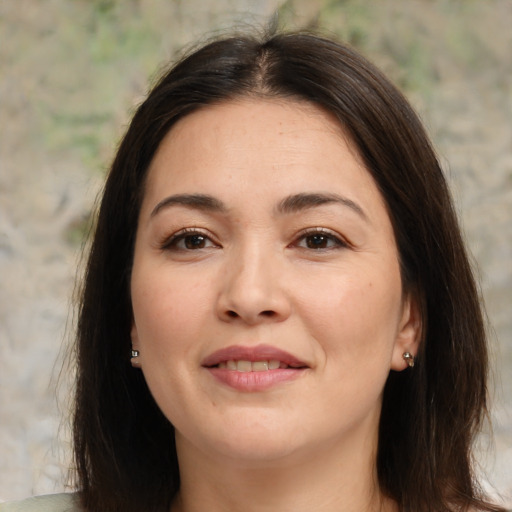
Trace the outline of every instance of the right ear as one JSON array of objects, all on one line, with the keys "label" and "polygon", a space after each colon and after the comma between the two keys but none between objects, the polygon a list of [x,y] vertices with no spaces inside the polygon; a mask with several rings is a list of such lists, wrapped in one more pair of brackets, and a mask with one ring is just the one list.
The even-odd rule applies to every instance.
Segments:
[{"label": "right ear", "polygon": [[[399,329],[395,343],[391,365],[391,369],[397,371],[402,371],[410,366],[414,366],[414,358],[418,351],[421,338],[422,328],[422,319],[420,309],[417,298],[410,294],[405,299],[403,303],[402,317],[400,322]],[[412,365],[410,361],[412,357]]]},{"label": "right ear", "polygon": [[132,367],[137,368],[141,368],[141,358],[139,341],[137,328],[134,320],[133,320],[130,334],[131,340],[131,363]]}]

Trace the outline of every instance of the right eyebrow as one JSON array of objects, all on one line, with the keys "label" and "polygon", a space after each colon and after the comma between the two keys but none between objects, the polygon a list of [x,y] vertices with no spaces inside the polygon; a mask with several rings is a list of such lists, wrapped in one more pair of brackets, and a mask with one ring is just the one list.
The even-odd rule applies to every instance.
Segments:
[{"label": "right eyebrow", "polygon": [[223,213],[227,211],[226,206],[218,199],[212,196],[203,194],[176,194],[165,198],[156,205],[152,211],[150,217],[154,217],[156,215],[162,210],[174,205],[179,205],[199,210]]},{"label": "right eyebrow", "polygon": [[358,214],[361,218],[367,222],[369,222],[369,218],[359,204],[349,198],[333,193],[301,193],[289,196],[282,200],[277,206],[277,212],[285,214],[290,214],[327,204],[337,204],[347,208]]}]

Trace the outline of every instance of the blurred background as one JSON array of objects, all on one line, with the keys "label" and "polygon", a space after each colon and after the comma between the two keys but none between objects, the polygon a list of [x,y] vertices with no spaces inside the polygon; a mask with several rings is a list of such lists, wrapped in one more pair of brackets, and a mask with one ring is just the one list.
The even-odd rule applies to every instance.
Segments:
[{"label": "blurred background", "polygon": [[229,29],[264,26],[275,12],[284,28],[318,27],[349,42],[378,64],[409,97],[431,134],[449,180],[482,284],[482,292],[488,309],[495,370],[493,401],[494,450],[488,434],[483,434],[480,459],[488,477],[488,489],[512,506],[512,2],[507,0],[9,0],[0,0],[0,501],[64,490],[70,450],[68,425],[71,367],[65,364],[65,352],[73,331],[72,296],[83,243],[94,201],[118,143],[133,112],[163,68],[188,44]]}]

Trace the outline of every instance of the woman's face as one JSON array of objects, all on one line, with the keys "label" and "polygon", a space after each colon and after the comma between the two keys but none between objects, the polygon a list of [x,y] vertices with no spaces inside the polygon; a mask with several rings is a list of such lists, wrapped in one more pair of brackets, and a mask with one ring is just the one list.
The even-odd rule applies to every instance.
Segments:
[{"label": "woman's face", "polygon": [[402,292],[397,250],[385,204],[373,180],[334,118],[308,103],[246,99],[206,107],[180,120],[163,140],[151,164],[139,219],[131,284],[133,311],[132,344],[140,353],[138,360],[156,402],[176,429],[178,450],[192,449],[210,456],[250,462],[300,455],[310,456],[322,450],[355,449],[363,444],[375,450],[382,391],[390,369],[402,370],[407,366],[401,355],[406,351],[414,352],[419,322],[416,307]]}]

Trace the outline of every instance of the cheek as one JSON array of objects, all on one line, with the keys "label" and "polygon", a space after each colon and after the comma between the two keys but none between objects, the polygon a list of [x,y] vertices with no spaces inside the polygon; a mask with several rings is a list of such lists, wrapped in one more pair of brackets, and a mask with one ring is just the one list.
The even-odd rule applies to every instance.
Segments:
[{"label": "cheek", "polygon": [[301,301],[302,316],[308,328],[330,354],[329,356],[342,359],[367,358],[375,352],[380,355],[389,353],[396,338],[401,308],[401,289],[399,273],[390,268],[370,273],[353,271],[348,275],[340,272],[338,278],[334,272],[326,279],[318,279],[313,283],[303,283]]},{"label": "cheek", "polygon": [[198,340],[204,339],[206,311],[211,300],[205,296],[208,290],[199,282],[195,282],[181,273],[170,273],[166,268],[156,272],[149,272],[139,266],[132,276],[132,301],[139,345],[141,352],[142,371],[153,396],[166,417],[174,424],[179,424],[187,415],[187,402],[193,403],[193,398],[188,394],[194,389],[193,380],[196,371],[197,353],[201,346]]},{"label": "cheek", "polygon": [[160,357],[169,353],[186,349],[187,341],[194,337],[194,331],[201,329],[204,319],[205,310],[211,308],[211,301],[208,290],[203,281],[190,279],[187,275],[176,273],[169,275],[165,271],[149,273],[142,270],[132,276],[132,298],[134,317],[141,347],[151,348],[155,356]]}]

